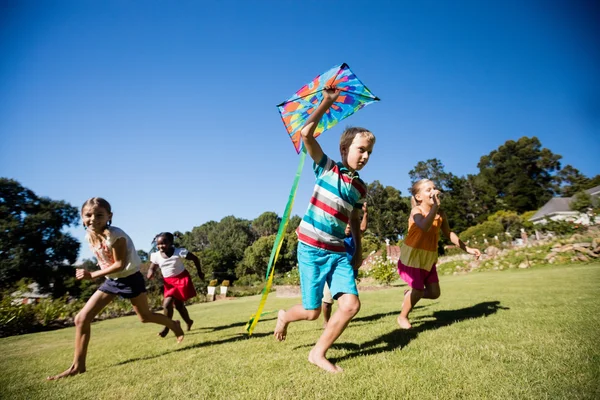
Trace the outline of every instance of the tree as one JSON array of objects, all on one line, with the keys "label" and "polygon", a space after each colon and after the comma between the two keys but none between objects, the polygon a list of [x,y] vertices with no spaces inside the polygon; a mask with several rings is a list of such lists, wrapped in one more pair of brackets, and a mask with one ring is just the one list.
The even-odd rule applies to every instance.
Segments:
[{"label": "tree", "polygon": [[516,141],[510,140],[489,154],[481,157],[478,166],[480,170],[480,174],[487,182],[491,186],[495,188],[499,208],[504,208],[517,211],[521,213],[539,208],[552,197],[556,189],[553,173],[560,169],[560,162],[561,156],[553,153],[548,149],[542,148],[538,137],[523,137]]},{"label": "tree", "polygon": [[295,233],[302,220],[299,216],[295,215],[293,216],[292,216],[288,222],[286,229],[286,235],[294,234],[295,236]]},{"label": "tree", "polygon": [[280,225],[281,219],[275,212],[265,212],[251,222],[251,228],[257,238],[276,234]]},{"label": "tree", "polygon": [[593,208],[593,203],[591,195],[586,192],[582,190],[578,192],[574,195],[570,205],[571,210],[586,213]]},{"label": "tree", "polygon": [[384,186],[377,180],[368,185],[368,194],[367,198],[368,212],[368,230],[380,240],[382,241],[387,238],[394,242],[398,240],[398,237],[406,232],[407,226],[407,222],[410,211],[410,204],[408,199],[402,197],[400,191],[391,186]]},{"label": "tree", "polygon": [[442,191],[446,191],[449,187],[449,182],[453,175],[445,171],[443,163],[439,159],[436,158],[430,159],[424,162],[420,160],[415,167],[409,172],[411,183],[414,183],[422,179],[428,179],[434,182],[436,188]]},{"label": "tree", "polygon": [[569,165],[567,165],[561,169],[556,176],[557,183],[560,187],[559,192],[564,197],[570,197],[578,192],[589,188],[590,180],[577,169]]},{"label": "tree", "polygon": [[61,295],[62,279],[73,272],[71,266],[77,259],[80,243],[68,233],[62,232],[64,228],[79,223],[78,209],[63,201],[57,201],[44,197],[39,197],[32,191],[24,187],[15,180],[0,178],[0,243],[0,287],[7,288],[23,278],[29,278],[37,282],[43,290],[49,291],[51,284],[57,283],[56,294]]},{"label": "tree", "polygon": [[254,240],[254,234],[251,228],[250,221],[232,216],[228,216],[223,218],[220,222],[210,221],[198,227],[194,227],[191,232],[187,232],[180,238],[180,243],[189,250],[195,253],[200,258],[205,274],[211,274],[218,279],[233,278],[236,265],[242,260],[246,248],[251,245]]},{"label": "tree", "polygon": [[142,263],[145,263],[149,261],[149,255],[146,251],[139,249],[141,250],[137,250],[137,253]]},{"label": "tree", "polygon": [[[244,256],[236,269],[236,275],[239,277],[246,275],[255,274],[264,280],[272,251],[275,241],[276,235],[270,235],[261,237],[245,250]],[[290,251],[290,247],[294,247],[298,244],[295,236],[284,237],[278,258],[275,264],[275,272],[286,272],[290,270],[295,263],[295,252]]]}]

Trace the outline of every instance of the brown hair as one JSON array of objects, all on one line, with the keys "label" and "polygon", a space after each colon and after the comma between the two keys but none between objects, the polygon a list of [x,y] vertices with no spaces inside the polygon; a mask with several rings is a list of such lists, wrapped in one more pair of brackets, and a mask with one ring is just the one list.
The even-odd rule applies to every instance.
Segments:
[{"label": "brown hair", "polygon": [[428,182],[433,182],[429,179],[421,179],[421,180],[414,182],[411,188],[411,200],[410,198],[411,204],[411,208],[417,207],[419,204],[415,196],[419,191],[422,185]]},{"label": "brown hair", "polygon": [[[103,198],[99,197],[94,197],[85,201],[81,208],[81,214],[83,215],[84,208],[91,206],[96,206],[105,209],[109,214],[112,213],[111,206],[109,202]],[[89,242],[93,245],[97,245],[100,240],[96,235],[89,231],[87,237]],[[106,230],[105,228],[104,234],[108,234],[108,226],[110,226],[113,220],[108,220]]]},{"label": "brown hair", "polygon": [[340,139],[340,154],[342,154],[349,148],[353,141],[356,136],[359,135],[363,136],[373,144],[375,144],[375,136],[368,130],[364,128],[360,127],[347,127],[343,133]]}]

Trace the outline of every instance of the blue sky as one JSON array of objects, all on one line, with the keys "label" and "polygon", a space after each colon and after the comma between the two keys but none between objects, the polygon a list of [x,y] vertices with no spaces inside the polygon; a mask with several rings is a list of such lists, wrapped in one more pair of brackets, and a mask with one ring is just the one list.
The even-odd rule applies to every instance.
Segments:
[{"label": "blue sky", "polygon": [[[113,206],[115,224],[129,233],[137,247],[148,251],[152,237],[159,231],[187,231],[205,222],[229,215],[251,219],[268,210],[282,215],[298,160],[275,107],[315,76],[344,61],[382,101],[365,108],[325,134],[320,139],[325,152],[337,158],[339,136],[346,124],[368,127],[377,137],[373,156],[360,175],[368,182],[375,180],[407,192],[410,171],[418,161],[439,157],[448,171],[460,175],[477,172],[478,159],[510,139],[537,135],[543,144],[589,177],[600,173],[600,33],[596,27],[600,8],[593,2],[544,1],[467,2],[349,1],[238,1],[3,1],[0,13],[0,176],[12,178],[42,196],[64,200],[78,207],[89,197],[104,196]],[[305,167],[293,214],[304,213],[313,184],[309,166]],[[84,230],[76,226],[71,232],[82,242]],[[87,246],[82,246],[81,258],[91,256]]]}]

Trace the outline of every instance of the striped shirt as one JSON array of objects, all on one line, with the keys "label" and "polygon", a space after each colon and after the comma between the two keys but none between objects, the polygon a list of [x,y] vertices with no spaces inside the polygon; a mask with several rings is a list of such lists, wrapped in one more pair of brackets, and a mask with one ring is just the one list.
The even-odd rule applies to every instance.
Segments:
[{"label": "striped shirt", "polygon": [[316,181],[313,193],[307,210],[297,230],[299,241],[311,246],[337,253],[346,253],[344,243],[345,235],[345,229],[349,221],[351,212],[355,207],[360,208],[367,192],[366,184],[359,178],[357,171],[353,173],[341,163],[336,163],[324,154],[322,161],[313,164]]}]

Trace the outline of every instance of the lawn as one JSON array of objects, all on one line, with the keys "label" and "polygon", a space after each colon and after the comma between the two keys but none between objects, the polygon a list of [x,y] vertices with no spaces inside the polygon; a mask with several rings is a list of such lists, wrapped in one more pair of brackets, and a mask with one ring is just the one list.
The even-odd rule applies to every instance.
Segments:
[{"label": "lawn", "polygon": [[[398,330],[395,321],[402,298],[402,287],[361,293],[362,309],[328,355],[346,370],[340,374],[328,374],[306,362],[308,352],[320,334],[322,320],[290,324],[287,341],[278,344],[272,337],[276,313],[264,315],[250,340],[243,335],[244,324],[258,306],[258,296],[191,306],[189,310],[196,323],[182,344],[177,345],[173,336],[161,339],[156,336],[158,325],[142,324],[133,316],[93,323],[86,374],[54,382],[45,382],[45,376],[58,373],[68,367],[72,359],[74,328],[0,339],[0,399],[207,399],[211,398],[244,399],[379,399],[392,398],[423,399],[585,399],[600,399],[600,263],[467,274],[441,278],[442,297],[434,301],[421,301],[411,316],[414,328],[409,331]],[[299,298],[278,298],[272,293],[265,309],[271,311],[298,303]]]}]

